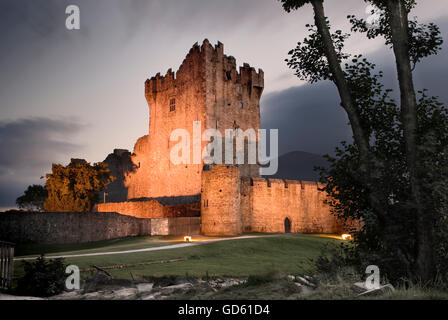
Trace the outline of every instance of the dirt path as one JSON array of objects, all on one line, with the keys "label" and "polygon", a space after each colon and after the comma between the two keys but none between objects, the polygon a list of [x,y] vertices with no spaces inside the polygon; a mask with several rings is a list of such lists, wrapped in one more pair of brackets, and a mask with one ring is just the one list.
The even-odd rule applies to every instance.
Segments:
[{"label": "dirt path", "polygon": [[[223,238],[187,243],[181,243],[159,247],[155,247],[139,249],[119,251],[104,252],[100,252],[80,254],[65,255],[55,256],[50,255],[44,257],[47,258],[55,259],[60,258],[74,258],[83,257],[98,256],[111,255],[122,254],[135,253],[174,249],[196,246],[215,242],[231,240],[235,240],[257,238],[272,237],[284,235],[285,234],[273,234],[271,235],[262,235],[244,236],[228,238]],[[33,257],[15,258],[14,257],[14,261],[30,260],[34,260],[38,258],[37,256]]]}]

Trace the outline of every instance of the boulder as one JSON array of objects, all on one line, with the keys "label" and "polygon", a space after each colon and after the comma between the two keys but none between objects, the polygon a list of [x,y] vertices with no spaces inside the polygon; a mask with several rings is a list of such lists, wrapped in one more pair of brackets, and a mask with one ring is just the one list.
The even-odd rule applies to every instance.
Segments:
[{"label": "boulder", "polygon": [[393,286],[391,284],[388,284],[381,286],[378,288],[365,291],[357,295],[358,297],[361,296],[370,296],[382,294],[389,292],[391,292],[395,290]]}]

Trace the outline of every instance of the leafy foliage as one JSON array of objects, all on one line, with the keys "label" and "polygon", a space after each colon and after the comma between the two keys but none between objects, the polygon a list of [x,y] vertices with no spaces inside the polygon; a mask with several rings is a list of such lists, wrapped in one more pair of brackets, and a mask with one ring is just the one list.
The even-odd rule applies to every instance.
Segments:
[{"label": "leafy foliage", "polygon": [[[409,21],[408,28],[409,53],[414,68],[423,58],[436,54],[440,51],[443,43],[439,27],[433,23],[423,24],[419,23],[416,17],[415,19]],[[386,3],[383,1],[365,0],[377,6],[381,10],[377,27],[371,28],[365,19],[359,19],[353,15],[349,15],[348,18],[352,25],[352,32],[358,32],[365,33],[370,40],[381,36],[385,38],[385,44],[388,46],[392,46],[391,30],[389,20],[390,18],[386,9]],[[409,12],[415,5],[415,1],[407,1],[406,5]]]},{"label": "leafy foliage", "polygon": [[283,7],[286,12],[290,12],[294,10],[296,10],[300,8],[306,4],[311,2],[311,0],[279,0],[282,4]]},{"label": "leafy foliage", "polygon": [[114,179],[111,175],[107,165],[101,162],[91,165],[84,160],[72,159],[70,164],[65,167],[59,164],[53,164],[51,174],[47,174],[46,188],[48,191],[48,196],[44,206],[46,211],[53,212],[89,212],[98,201],[98,192],[104,190],[109,183]]},{"label": "leafy foliage", "polygon": [[[324,52],[324,47],[321,36],[317,29],[314,25],[307,24],[306,26],[310,33],[309,37],[304,39],[303,42],[298,42],[297,47],[289,52],[291,58],[286,60],[288,66],[295,70],[295,75],[299,77],[302,80],[307,80],[312,83],[322,80],[326,80],[331,79],[330,67]],[[348,34],[344,34],[341,30],[337,30],[331,36],[337,52],[340,63],[341,62],[349,57],[349,55],[343,52],[344,42],[349,36]],[[328,20],[327,23],[329,25]]]},{"label": "leafy foliage", "polygon": [[30,185],[21,197],[17,198],[16,203],[19,209],[24,209],[30,211],[43,211],[44,207],[44,203],[48,195],[47,191],[44,186],[38,185]]},{"label": "leafy foliage", "polygon": [[[382,83],[383,73],[376,70],[376,66],[359,54],[345,64],[344,75],[363,130],[368,137],[370,162],[368,171],[358,170],[363,163],[357,144],[344,142],[336,148],[334,156],[327,156],[331,166],[327,169],[320,167],[322,187],[331,197],[328,201],[336,215],[345,219],[360,219],[363,223],[361,230],[355,230],[355,248],[345,253],[343,261],[350,261],[362,271],[368,264],[376,264],[394,282],[404,277],[418,281],[419,226],[421,217],[414,211],[416,200],[413,196],[411,178],[406,151],[405,135],[403,128],[401,107],[390,97],[391,90],[385,89]],[[417,111],[417,138],[419,166],[418,175],[425,219],[430,222],[432,232],[428,236],[436,257],[436,268],[444,282],[448,284],[448,207],[448,109],[434,97],[430,96],[426,90],[418,92]],[[292,58],[286,61],[299,78],[313,82],[329,79],[340,85],[330,72],[320,33],[315,27],[307,25],[311,35],[289,53]],[[409,22],[409,53],[414,66],[425,57],[439,52],[442,43],[439,28],[435,24],[422,25],[415,19]],[[384,37],[388,46],[393,44],[387,0],[368,0],[382,10],[378,27],[371,28],[364,20],[348,15],[353,31],[365,32],[370,39],[380,36]],[[349,36],[339,31],[331,36],[340,65],[350,56],[343,52],[345,39]],[[415,1],[405,1],[406,10],[410,11],[415,5]],[[317,263],[324,268],[332,263],[325,259]]]},{"label": "leafy foliage", "polygon": [[24,277],[19,278],[17,290],[19,294],[24,295],[40,297],[47,297],[59,294],[64,291],[66,275],[65,272],[66,266],[63,259],[56,259],[46,260],[43,255],[33,262],[22,261],[25,273]]}]

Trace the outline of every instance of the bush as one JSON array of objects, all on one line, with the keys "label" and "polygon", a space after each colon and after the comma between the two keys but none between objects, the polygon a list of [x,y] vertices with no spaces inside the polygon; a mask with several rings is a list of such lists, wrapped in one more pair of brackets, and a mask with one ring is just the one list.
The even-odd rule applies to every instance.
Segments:
[{"label": "bush", "polygon": [[55,259],[47,260],[43,255],[33,262],[23,261],[22,263],[24,268],[25,274],[18,282],[17,292],[22,295],[41,297],[47,297],[59,294],[65,290],[65,281],[67,276],[65,272],[66,266],[63,259]]},{"label": "bush", "polygon": [[320,281],[340,281],[341,279],[350,280],[354,280],[360,278],[362,273],[360,267],[362,264],[354,253],[354,249],[352,245],[343,243],[339,246],[333,246],[329,247],[327,246],[323,248],[321,253],[316,260],[311,261],[315,269],[315,273]]}]

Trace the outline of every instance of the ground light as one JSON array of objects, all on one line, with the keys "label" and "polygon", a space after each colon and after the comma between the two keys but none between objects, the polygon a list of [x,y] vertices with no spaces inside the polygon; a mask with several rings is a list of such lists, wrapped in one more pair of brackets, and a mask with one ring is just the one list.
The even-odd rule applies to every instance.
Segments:
[{"label": "ground light", "polygon": [[342,234],[341,238],[344,240],[352,240],[352,236],[349,234]]},{"label": "ground light", "polygon": [[192,237],[190,236],[185,236],[184,239],[185,242],[192,242]]}]

